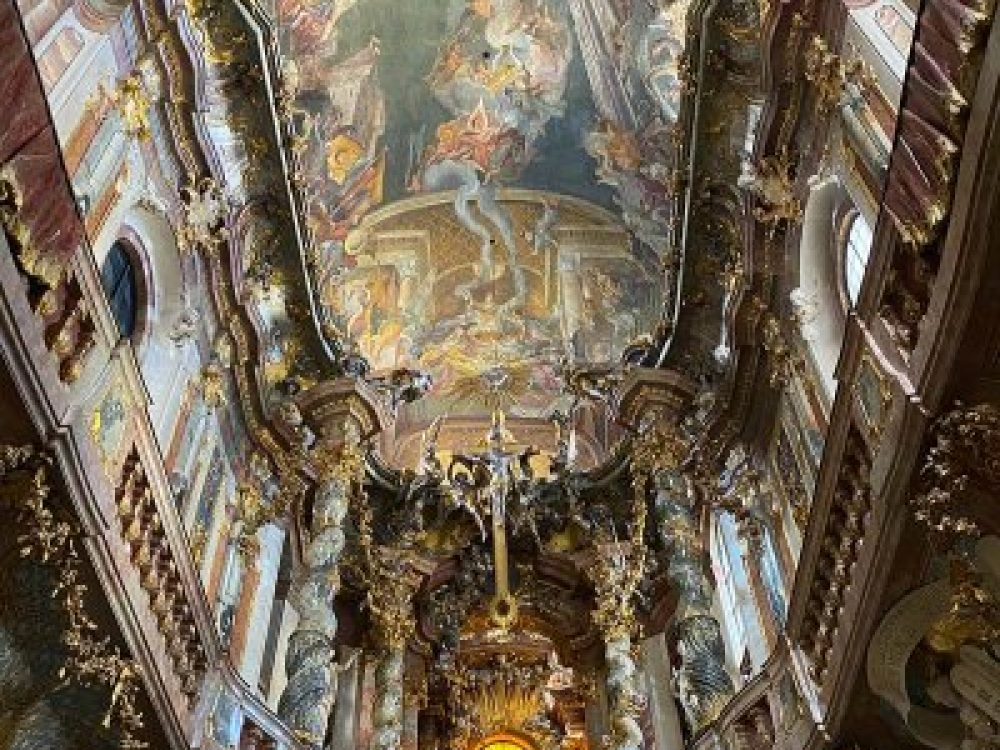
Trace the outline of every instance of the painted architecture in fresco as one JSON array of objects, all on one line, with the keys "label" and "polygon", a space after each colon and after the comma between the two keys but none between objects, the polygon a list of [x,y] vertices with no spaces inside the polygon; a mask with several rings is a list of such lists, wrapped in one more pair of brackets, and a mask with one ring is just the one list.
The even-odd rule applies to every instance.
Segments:
[{"label": "painted architecture in fresco", "polygon": [[303,157],[317,252],[311,263],[313,291],[326,335],[365,356],[376,373],[409,366],[430,372],[434,382],[430,401],[408,408],[419,423],[440,415],[482,411],[482,395],[504,384],[510,416],[535,416],[560,388],[559,365],[613,363],[628,344],[654,329],[664,312],[658,307],[670,262],[670,127],[676,119],[683,82],[680,62],[688,3],[679,1],[654,14],[646,3],[623,0],[435,0],[406,4],[380,0],[348,0],[317,4],[286,0],[277,7],[286,67],[305,141]]}]

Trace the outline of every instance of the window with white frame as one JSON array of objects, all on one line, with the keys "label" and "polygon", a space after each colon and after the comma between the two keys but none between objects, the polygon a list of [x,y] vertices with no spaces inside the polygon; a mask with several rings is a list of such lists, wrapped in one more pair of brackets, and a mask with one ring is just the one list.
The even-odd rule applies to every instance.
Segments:
[{"label": "window with white frame", "polygon": [[[738,571],[734,570],[733,559],[739,560],[738,542],[735,541],[735,533],[726,533],[735,529],[726,528],[733,525],[732,519],[726,514],[719,513],[715,515],[712,533],[712,555],[722,611],[723,628],[731,656],[739,661],[747,646],[747,639],[743,619],[740,611]],[[736,544],[735,550],[730,548]]]},{"label": "window with white frame", "polygon": [[873,238],[873,231],[863,216],[859,214],[851,222],[844,254],[844,276],[847,295],[849,301],[852,306],[856,305],[869,259]]}]

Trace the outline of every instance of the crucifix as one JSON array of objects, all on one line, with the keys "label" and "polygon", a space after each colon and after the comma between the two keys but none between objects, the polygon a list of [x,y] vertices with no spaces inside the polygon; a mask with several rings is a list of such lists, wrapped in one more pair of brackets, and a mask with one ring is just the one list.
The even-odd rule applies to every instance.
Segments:
[{"label": "crucifix", "polygon": [[[471,491],[475,497],[476,513],[489,514],[493,541],[494,583],[495,592],[490,604],[490,617],[499,628],[508,629],[517,618],[516,601],[510,591],[507,540],[507,500],[518,491],[517,479],[530,480],[530,469],[526,469],[526,463],[532,452],[530,448],[517,454],[506,449],[503,411],[494,409],[491,418],[491,425],[486,437],[485,453],[454,456],[448,474],[454,488],[462,487],[463,491]],[[456,465],[464,467],[470,476],[465,480],[453,470]],[[519,468],[517,477],[514,469]]]},{"label": "crucifix", "polygon": [[506,524],[506,500],[513,487],[513,460],[515,456],[505,450],[503,413],[499,410],[493,410],[491,424],[487,439],[487,459],[490,476],[488,488],[489,510],[491,517],[495,582],[495,592],[490,607],[490,615],[495,624],[505,629],[511,625],[516,618],[516,601],[510,593]]}]

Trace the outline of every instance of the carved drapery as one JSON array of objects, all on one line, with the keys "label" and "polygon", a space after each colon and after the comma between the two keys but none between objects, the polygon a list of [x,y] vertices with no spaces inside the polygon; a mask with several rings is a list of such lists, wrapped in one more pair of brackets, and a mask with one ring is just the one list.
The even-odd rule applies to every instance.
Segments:
[{"label": "carved drapery", "polygon": [[670,555],[668,574],[679,595],[675,621],[676,648],[681,661],[678,673],[678,684],[681,702],[690,725],[696,731],[715,719],[734,693],[734,686],[725,666],[725,649],[719,622],[712,613],[708,582],[702,566],[703,553],[698,526],[694,513],[694,492],[689,479],[672,471],[661,471],[656,476],[656,509],[660,532]]},{"label": "carved drapery", "polygon": [[315,748],[322,747],[336,692],[338,669],[332,659],[337,622],[333,607],[333,599],[340,586],[338,566],[345,547],[343,525],[348,509],[352,482],[360,469],[360,458],[351,446],[346,446],[338,463],[326,469],[316,494],[310,527],[310,538],[305,547],[304,566],[295,585],[291,599],[299,615],[298,626],[290,638],[286,658],[287,684],[279,702],[278,712],[303,743]]}]

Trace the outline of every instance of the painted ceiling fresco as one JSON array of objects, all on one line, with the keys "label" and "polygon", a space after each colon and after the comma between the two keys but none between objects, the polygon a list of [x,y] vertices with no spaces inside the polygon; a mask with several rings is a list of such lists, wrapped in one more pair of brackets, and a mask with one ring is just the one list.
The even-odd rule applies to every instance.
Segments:
[{"label": "painted ceiling fresco", "polygon": [[513,416],[542,416],[560,393],[559,363],[611,363],[637,337],[652,330],[661,318],[665,266],[670,262],[671,131],[683,87],[682,53],[688,0],[567,0],[280,0],[277,8],[286,79],[294,95],[315,252],[309,260],[312,291],[325,336],[365,355],[375,373],[405,367],[426,370],[434,381],[428,402],[410,407],[415,425],[439,414],[488,413],[490,394],[507,393],[503,406]]}]

